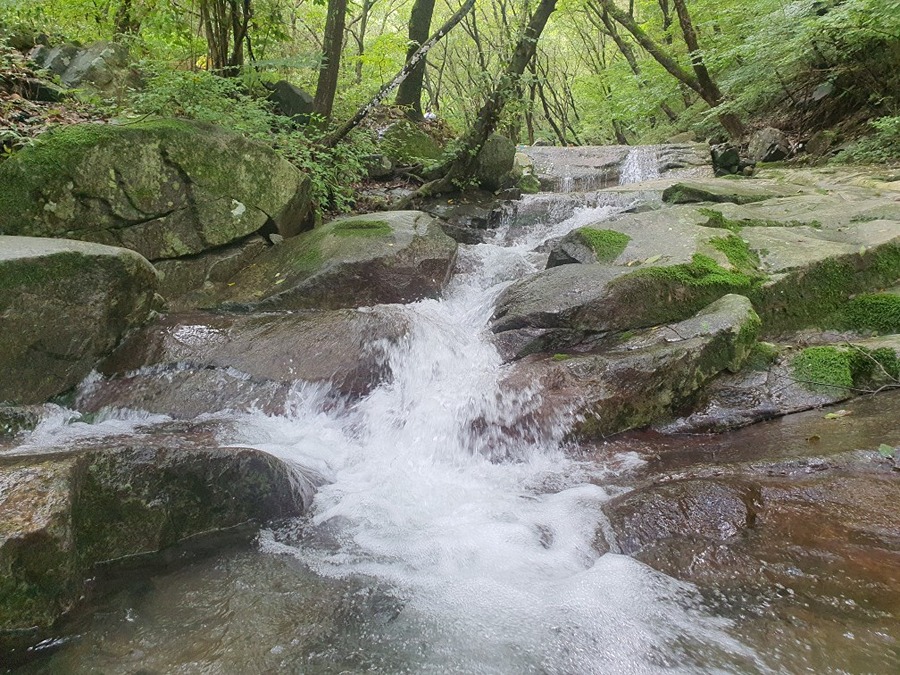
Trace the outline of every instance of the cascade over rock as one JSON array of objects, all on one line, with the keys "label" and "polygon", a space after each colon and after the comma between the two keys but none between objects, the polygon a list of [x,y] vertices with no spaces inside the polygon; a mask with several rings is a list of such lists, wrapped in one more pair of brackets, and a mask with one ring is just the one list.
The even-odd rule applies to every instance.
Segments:
[{"label": "cascade over rock", "polygon": [[383,306],[364,311],[354,310],[315,311],[247,315],[195,313],[169,315],[135,333],[97,368],[103,378],[90,381],[78,391],[77,409],[93,413],[105,407],[118,407],[166,414],[176,418],[190,418],[224,409],[239,410],[259,409],[273,415],[283,412],[297,381],[332,387],[332,396],[354,398],[367,394],[390,375],[386,360],[386,349],[403,339],[408,328],[403,316]]},{"label": "cascade over rock", "polygon": [[99,360],[113,350],[127,332],[143,323],[150,315],[157,284],[157,273],[147,261],[133,251],[80,241],[0,236],[0,401],[22,404],[42,402],[73,387],[85,377]]},{"label": "cascade over rock", "polygon": [[[623,176],[628,177],[629,168],[626,164],[634,149],[630,146],[585,146],[569,148],[549,146],[531,146],[521,150],[533,161],[534,171],[543,189],[549,191],[582,191],[616,186]],[[656,146],[638,146],[638,150],[647,154],[656,175],[669,178],[712,175],[708,145],[702,144],[673,144]],[[638,180],[647,180],[647,176],[641,176]]]}]

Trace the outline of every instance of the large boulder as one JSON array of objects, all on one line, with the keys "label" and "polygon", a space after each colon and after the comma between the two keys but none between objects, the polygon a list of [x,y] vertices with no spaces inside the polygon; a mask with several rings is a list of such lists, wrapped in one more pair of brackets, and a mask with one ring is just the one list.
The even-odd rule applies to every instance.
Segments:
[{"label": "large boulder", "polygon": [[126,333],[146,320],[151,312],[157,283],[157,272],[144,258],[129,250],[76,241],[0,236],[0,400],[16,403],[38,403],[71,388],[87,375],[99,359],[111,352]]},{"label": "large boulder", "polygon": [[128,48],[121,44],[101,41],[84,47],[75,44],[65,43],[54,47],[43,45],[36,46],[29,55],[36,64],[58,76],[63,84],[69,88],[87,87],[109,93],[121,92],[128,88],[136,88],[140,86],[140,76],[131,66]]},{"label": "large boulder", "polygon": [[663,194],[663,200],[668,203],[677,204],[687,204],[701,202],[729,202],[737,204],[746,204],[811,192],[811,189],[798,186],[782,185],[772,181],[749,179],[707,178],[709,179],[683,181],[668,187]]},{"label": "large boulder", "polygon": [[790,142],[783,132],[770,126],[753,133],[748,144],[748,156],[754,162],[771,162],[783,160],[790,155]]},{"label": "large boulder", "polygon": [[79,239],[133,249],[151,261],[194,255],[233,242],[265,227],[291,237],[308,226],[311,212],[309,179],[265,146],[210,125],[168,120],[135,123],[124,126],[89,124],[69,126],[50,133],[0,165],[0,230],[1,234]]},{"label": "large boulder", "polygon": [[379,143],[379,148],[382,154],[390,160],[393,165],[404,166],[426,164],[433,162],[441,157],[443,150],[442,145],[424,130],[414,123],[405,119],[393,123],[381,132]]},{"label": "large boulder", "polygon": [[297,382],[320,386],[344,400],[366,394],[389,375],[387,347],[405,338],[408,327],[401,315],[385,306],[363,311],[346,310],[258,314],[250,315],[195,313],[169,315],[135,333],[97,368],[102,376],[85,383],[76,397],[76,408],[92,413],[106,407],[137,409],[187,419],[204,413],[255,408],[270,414],[284,413]]},{"label": "large boulder", "polygon": [[301,514],[304,496],[297,491],[290,470],[278,459],[256,450],[236,448],[221,449],[199,442],[130,439],[128,446],[109,444],[71,453],[4,455],[0,464],[0,650],[16,652],[37,643],[63,614],[75,606],[86,590],[86,581],[101,566],[130,559],[130,564],[190,539],[274,518]]},{"label": "large boulder", "polygon": [[748,299],[737,295],[728,295],[713,303],[690,319],[655,330],[644,331],[612,345],[603,345],[587,354],[576,352],[528,358],[516,366],[507,383],[514,388],[538,381],[542,387],[542,408],[533,414],[538,418],[557,419],[561,411],[575,411],[573,434],[580,437],[595,438],[646,425],[669,415],[699,390],[715,375],[725,370],[737,371],[749,354],[758,334],[760,322]]},{"label": "large boulder", "polygon": [[291,118],[300,124],[306,124],[314,111],[314,98],[309,93],[285,80],[280,80],[275,83],[267,86],[270,92],[268,100],[272,102],[277,112],[282,115]]},{"label": "large boulder", "polygon": [[[685,318],[727,292],[749,296],[764,323],[764,333],[773,336],[808,326],[826,327],[853,295],[892,286],[900,276],[900,212],[895,201],[868,189],[850,189],[839,194],[815,194],[806,186],[781,185],[777,192],[797,195],[741,204],[731,202],[674,206],[644,213],[635,213],[574,230],[552,246],[548,263],[551,268],[512,285],[500,295],[492,328],[499,336],[506,356],[519,356],[536,351],[566,348],[593,335],[638,328]],[[731,184],[752,190],[755,198],[769,196],[770,182],[721,180],[711,185],[723,195],[732,195]]]},{"label": "large boulder", "polygon": [[496,191],[512,185],[516,180],[510,175],[513,170],[516,151],[516,146],[511,140],[499,134],[493,134],[487,139],[476,160],[475,174],[479,184],[484,189],[490,191]]},{"label": "large boulder", "polygon": [[418,211],[397,211],[353,216],[341,218],[268,249],[244,269],[210,295],[206,305],[224,305],[231,308],[284,309],[336,309],[388,303],[404,303],[438,295],[448,280],[455,260],[457,243],[443,232],[437,219]]}]

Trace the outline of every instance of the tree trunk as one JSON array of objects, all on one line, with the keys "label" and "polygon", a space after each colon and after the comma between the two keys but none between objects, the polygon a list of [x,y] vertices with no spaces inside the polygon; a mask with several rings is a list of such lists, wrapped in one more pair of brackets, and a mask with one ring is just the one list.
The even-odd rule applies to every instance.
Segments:
[{"label": "tree trunk", "polygon": [[248,33],[250,21],[253,15],[251,0],[200,0],[199,11],[207,43],[207,68],[212,72],[225,76],[237,76],[244,62],[244,42],[249,40]]},{"label": "tree trunk", "polygon": [[377,94],[365,105],[359,109],[354,116],[326,141],[326,147],[334,147],[348,134],[361,123],[364,118],[377,106],[398,86],[404,81],[420,62],[424,60],[430,50],[454,27],[467,15],[474,5],[475,0],[466,0],[462,7],[439,28],[432,37],[422,44],[393,79],[381,88]]},{"label": "tree trunk", "polygon": [[[421,59],[398,88],[395,104],[405,108],[408,116],[412,119],[418,121],[423,119],[421,103],[422,89],[426,65],[426,59]],[[407,55],[408,62],[419,48],[428,39],[434,7],[436,0],[415,0],[410,15],[408,27],[409,43]]]},{"label": "tree trunk", "polygon": [[[686,43],[691,51],[693,73],[685,69],[641,28],[631,16],[616,7],[613,0],[599,0],[604,8],[613,19],[625,28],[644,49],[670,74],[699,95],[711,107],[718,107],[722,102],[723,96],[703,64],[695,33],[683,0],[675,1]],[[719,114],[719,120],[732,138],[739,138],[743,133],[743,126],[737,116],[731,113]],[[702,81],[700,75],[701,71],[703,75]]]},{"label": "tree trunk", "polygon": [[[708,104],[712,107],[718,106],[724,98],[718,86],[712,78],[704,62],[694,27],[686,5],[685,0],[673,0],[686,45],[689,50],[693,69],[702,90],[701,95]],[[740,138],[744,132],[743,125],[737,115],[730,113],[722,113],[718,115],[723,126],[732,138]]]},{"label": "tree trunk", "polygon": [[325,33],[323,44],[322,58],[314,101],[314,111],[326,120],[330,119],[336,94],[344,32],[347,4],[347,0],[328,0]]},{"label": "tree trunk", "polygon": [[423,186],[420,191],[421,195],[434,194],[458,190],[459,184],[463,184],[469,180],[473,174],[476,160],[486,141],[496,127],[504,107],[511,94],[516,91],[516,85],[535,55],[539,38],[550,16],[556,8],[556,0],[541,0],[519,40],[506,70],[480,110],[472,126],[461,139],[455,156],[432,173],[441,177]]}]

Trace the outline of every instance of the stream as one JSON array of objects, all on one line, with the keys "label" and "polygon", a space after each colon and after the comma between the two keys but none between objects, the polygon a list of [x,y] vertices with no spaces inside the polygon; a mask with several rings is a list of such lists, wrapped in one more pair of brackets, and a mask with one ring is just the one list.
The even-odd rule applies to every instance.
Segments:
[{"label": "stream", "polygon": [[[325,389],[298,383],[285,414],[214,414],[220,445],[258,448],[289,462],[313,499],[307,516],[262,529],[252,549],[239,548],[128,585],[101,598],[91,616],[78,619],[46,655],[21,669],[29,673],[390,673],[553,674],[691,672],[890,672],[898,661],[896,614],[864,615],[834,638],[834,617],[797,619],[766,628],[766,597],[716,597],[619,553],[600,507],[630,489],[632,478],[649,460],[623,439],[599,454],[565,444],[568,410],[551,420],[528,417],[542,396],[537,387],[510,394],[500,385],[509,371],[493,345],[488,325],[497,297],[510,283],[544,268],[547,241],[632,208],[647,195],[631,192],[528,196],[486,244],[460,246],[456,272],[443,297],[399,307],[411,328],[400,344],[372,344],[382,352],[391,376],[363,399],[338,405]],[[111,410],[91,425],[41,425],[30,443],[56,442],[67,435],[119,433],[149,420],[133,412]],[[653,158],[634,151],[626,163],[622,181],[635,183],[659,176]],[[595,545],[598,529],[613,541],[612,552],[601,553]]]}]

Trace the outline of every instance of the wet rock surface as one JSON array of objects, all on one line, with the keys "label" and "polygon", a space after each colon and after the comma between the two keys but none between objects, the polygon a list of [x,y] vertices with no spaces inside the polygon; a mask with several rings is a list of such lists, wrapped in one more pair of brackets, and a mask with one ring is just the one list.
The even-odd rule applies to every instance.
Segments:
[{"label": "wet rock surface", "polygon": [[[696,584],[713,607],[734,617],[737,635],[760,647],[773,664],[822,669],[879,670],[897,643],[890,627],[900,620],[900,535],[893,506],[900,497],[900,430],[894,422],[900,412],[900,391],[843,404],[842,414],[830,417],[828,409],[792,415],[724,435],[710,436],[659,435],[646,432],[622,436],[596,449],[604,457],[633,451],[646,460],[625,480],[637,488],[603,506],[610,525],[602,530],[614,547],[667,574]],[[794,624],[822,650],[842,645],[825,663],[808,654],[773,651],[771,630],[782,630]]]},{"label": "wet rock surface", "polygon": [[98,360],[112,351],[128,331],[140,325],[149,317],[158,280],[156,272],[146,260],[129,250],[76,241],[0,236],[0,400],[17,404],[40,403],[71,388],[87,375]]},{"label": "wet rock surface", "polygon": [[526,382],[536,380],[542,384],[544,410],[536,414],[551,419],[554,411],[572,411],[575,416],[572,433],[579,438],[598,437],[645,425],[664,416],[701,388],[706,381],[721,371],[739,369],[756,339],[759,321],[748,300],[742,296],[730,295],[720,299],[690,319],[658,331],[645,331],[611,346],[603,346],[587,354],[574,353],[526,359],[517,366],[507,384],[512,387],[520,378]]},{"label": "wet rock surface", "polygon": [[255,258],[251,264],[212,291],[203,305],[260,310],[335,309],[389,303],[404,303],[438,295],[448,280],[456,258],[457,243],[445,234],[435,218],[419,211],[394,211],[341,218],[270,248]]},{"label": "wet rock surface", "polygon": [[137,564],[143,559],[194,537],[303,512],[303,495],[296,489],[289,471],[279,460],[255,450],[217,447],[214,438],[195,435],[189,442],[181,433],[168,437],[114,439],[56,453],[0,455],[0,507],[4,515],[0,538],[0,596],[0,648],[18,658],[22,647],[36,643],[62,615],[74,608],[85,592],[85,581],[100,565]]},{"label": "wet rock surface", "polygon": [[376,308],[370,311],[349,310],[239,315],[196,313],[169,315],[131,336],[129,340],[99,366],[100,377],[84,384],[78,392],[76,404],[81,411],[95,412],[105,407],[127,408],[185,418],[226,409],[235,410],[259,409],[270,414],[284,413],[298,382],[320,386],[336,397],[354,399],[369,392],[389,375],[385,354],[389,345],[395,345],[406,336],[406,321],[388,308]]},{"label": "wet rock surface", "polygon": [[[571,148],[531,146],[521,149],[534,163],[534,170],[543,190],[561,192],[594,190],[617,185],[625,169],[625,164],[631,150],[631,146],[586,146]],[[673,144],[645,147],[659,173],[675,176],[711,175],[709,146],[702,144]]]}]

